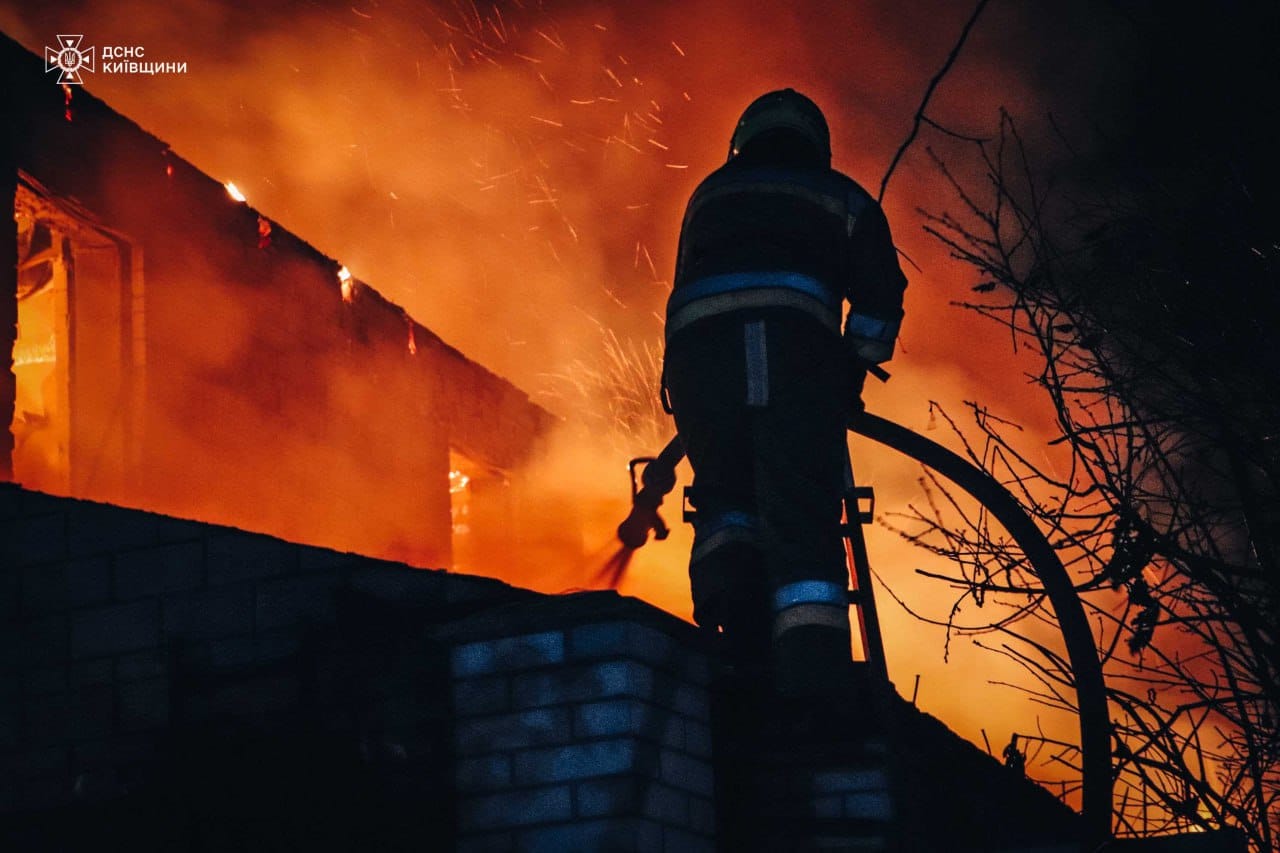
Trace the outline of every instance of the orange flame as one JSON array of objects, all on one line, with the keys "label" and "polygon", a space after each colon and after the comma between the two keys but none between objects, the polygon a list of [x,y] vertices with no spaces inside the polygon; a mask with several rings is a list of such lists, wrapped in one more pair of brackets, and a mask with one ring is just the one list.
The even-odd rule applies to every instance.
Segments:
[{"label": "orange flame", "polygon": [[344,265],[339,269],[338,274],[341,294],[343,301],[349,303],[353,300],[355,287],[354,280],[348,268]]}]

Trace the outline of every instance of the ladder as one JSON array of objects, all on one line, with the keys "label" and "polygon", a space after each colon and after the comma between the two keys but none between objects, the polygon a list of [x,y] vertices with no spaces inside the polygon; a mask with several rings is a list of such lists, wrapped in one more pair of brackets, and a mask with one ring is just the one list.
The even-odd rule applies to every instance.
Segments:
[{"label": "ladder", "polygon": [[882,683],[888,683],[887,666],[874,595],[867,547],[862,527],[873,522],[875,498],[873,488],[869,486],[858,486],[854,478],[851,456],[846,455],[843,498],[844,508],[841,531],[846,543],[846,555],[851,585],[848,592],[849,604],[854,610],[864,656],[873,676]]}]

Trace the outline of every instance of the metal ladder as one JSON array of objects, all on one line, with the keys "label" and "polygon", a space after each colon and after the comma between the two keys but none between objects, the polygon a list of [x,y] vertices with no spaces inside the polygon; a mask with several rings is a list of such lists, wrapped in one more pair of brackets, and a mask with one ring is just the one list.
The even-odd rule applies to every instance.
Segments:
[{"label": "metal ladder", "polygon": [[[844,489],[842,496],[843,514],[840,530],[845,541],[846,561],[851,585],[847,592],[849,605],[854,609],[865,661],[857,662],[869,665],[871,675],[881,683],[888,683],[888,676],[883,643],[873,589],[868,553],[862,527],[873,522],[875,498],[873,487],[856,485],[853,473],[851,456],[846,452],[843,475]],[[636,474],[637,466],[654,462],[656,457],[641,457],[629,461],[633,502],[639,488]],[[691,524],[697,515],[691,504],[690,487],[683,489],[682,520]],[[655,539],[665,539],[669,532],[659,518],[655,530]]]},{"label": "metal ladder", "polygon": [[873,487],[856,485],[853,473],[851,456],[846,455],[844,474],[844,516],[841,526],[841,531],[846,543],[846,556],[851,584],[848,594],[850,606],[854,609],[866,664],[870,667],[872,676],[887,684],[888,676],[883,643],[873,589],[868,553],[862,527],[873,522],[875,498]]}]

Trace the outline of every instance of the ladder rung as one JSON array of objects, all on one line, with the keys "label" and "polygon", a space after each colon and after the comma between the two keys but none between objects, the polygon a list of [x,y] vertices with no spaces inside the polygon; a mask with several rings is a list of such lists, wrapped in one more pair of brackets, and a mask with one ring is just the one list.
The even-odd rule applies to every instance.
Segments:
[{"label": "ladder rung", "polygon": [[[875,498],[873,486],[856,486],[846,491],[845,496],[848,503],[856,508],[859,522],[864,525],[870,524],[874,519]],[[867,502],[867,508],[863,510],[863,501]]]},{"label": "ladder rung", "polygon": [[[840,533],[843,538],[850,538],[853,534],[853,530],[851,526],[845,522],[840,525]],[[859,523],[864,526],[870,524],[873,520],[871,514],[867,513],[859,513]]]}]

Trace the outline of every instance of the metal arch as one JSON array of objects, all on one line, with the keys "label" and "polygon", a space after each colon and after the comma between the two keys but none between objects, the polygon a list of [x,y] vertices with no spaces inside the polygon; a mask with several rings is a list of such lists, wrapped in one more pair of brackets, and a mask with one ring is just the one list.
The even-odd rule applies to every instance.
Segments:
[{"label": "metal arch", "polygon": [[1088,839],[1096,844],[1110,837],[1113,785],[1111,770],[1110,727],[1106,691],[1098,650],[1073,583],[1050,543],[1005,487],[981,469],[946,448],[906,428],[878,416],[864,412],[850,430],[895,450],[938,472],[984,505],[1008,531],[1027,557],[1044,586],[1059,623],[1076,684],[1082,760],[1082,817]]}]

